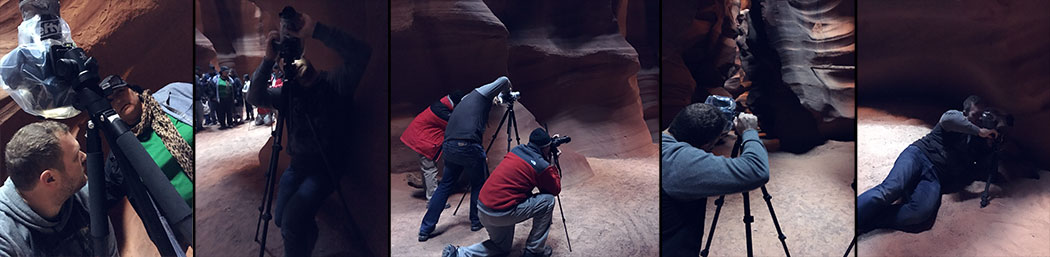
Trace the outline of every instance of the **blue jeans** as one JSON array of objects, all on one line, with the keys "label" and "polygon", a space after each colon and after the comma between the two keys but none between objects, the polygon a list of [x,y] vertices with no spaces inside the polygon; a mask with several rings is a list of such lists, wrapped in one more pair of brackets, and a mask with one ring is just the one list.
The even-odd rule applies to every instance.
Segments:
[{"label": "blue jeans", "polygon": [[304,165],[298,165],[294,162],[288,167],[281,177],[278,192],[275,213],[275,224],[281,228],[281,234],[284,241],[284,256],[310,256],[317,240],[318,232],[315,216],[327,197],[333,193],[336,187],[333,180],[322,166],[318,167],[312,167]]},{"label": "blue jeans", "polygon": [[462,140],[449,140],[443,143],[442,149],[445,166],[442,179],[432,197],[428,202],[428,209],[421,223],[419,235],[428,235],[433,232],[455,183],[464,172],[469,176],[471,190],[469,218],[473,225],[480,225],[477,206],[479,192],[486,178],[487,167],[485,151],[479,143]]},{"label": "blue jeans", "polygon": [[[918,147],[909,146],[899,156],[886,179],[880,184],[860,195],[857,200],[857,209],[858,235],[874,229],[887,228],[916,233],[928,230],[932,227],[941,201],[941,185],[933,164],[930,160]],[[895,200],[904,198],[900,203],[894,204]]]}]

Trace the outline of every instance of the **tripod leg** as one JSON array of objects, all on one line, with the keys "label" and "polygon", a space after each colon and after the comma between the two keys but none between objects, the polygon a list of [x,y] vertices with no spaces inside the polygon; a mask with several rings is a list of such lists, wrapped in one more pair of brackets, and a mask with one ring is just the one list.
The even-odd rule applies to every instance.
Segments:
[{"label": "tripod leg", "polygon": [[742,194],[743,198],[744,216],[743,222],[745,223],[746,240],[747,254],[748,257],[753,257],[752,234],[751,227],[751,223],[753,223],[754,219],[750,212],[749,196],[749,192],[743,192]]},{"label": "tripod leg", "polygon": [[760,188],[763,194],[763,197],[766,203],[778,234],[778,237],[782,245],[785,252],[786,256],[790,256],[788,248],[786,244],[786,237],[782,231],[781,227],[779,223],[773,207],[771,203],[771,196],[764,185]]},{"label": "tripod leg", "polygon": [[846,252],[845,253],[843,257],[848,257],[852,251],[852,249],[856,243],[857,239],[856,236],[855,236],[848,247]]},{"label": "tripod leg", "polygon": [[[514,130],[515,138],[516,141],[519,146],[520,144],[520,133],[518,129],[518,124],[516,120],[516,116],[513,110],[514,109],[511,109],[510,118],[512,122]],[[508,136],[508,141],[509,139],[509,134]]]},{"label": "tripod leg", "polygon": [[[455,216],[458,211],[458,210],[462,204],[468,192],[464,192],[456,208],[453,213],[453,216]],[[468,191],[470,191],[470,189],[468,186]]]},{"label": "tripod leg", "polygon": [[[511,139],[512,133],[512,127],[516,129],[516,123],[514,111],[513,106],[513,104],[509,105],[508,105],[506,113],[508,115],[506,132],[507,134],[507,152],[511,152],[511,145],[512,137]],[[520,140],[519,143],[520,145]]]},{"label": "tripod leg", "polygon": [[713,237],[713,234],[715,230],[722,206],[723,206],[725,195],[721,195],[715,202],[716,208],[712,221],[711,227],[708,235],[708,239],[703,250],[702,250],[700,254],[705,257],[708,256],[709,251]]},{"label": "tripod leg", "polygon": [[264,192],[264,213],[262,213],[260,220],[262,220],[261,225],[262,229],[261,238],[257,238],[260,245],[259,257],[263,257],[265,253],[269,224],[272,218],[271,211],[277,166],[278,164],[278,160],[282,147],[283,127],[285,120],[283,116],[279,116],[276,123],[276,127],[273,132],[273,149],[268,170],[267,186]]},{"label": "tripod leg", "polygon": [[509,112],[505,112],[500,121],[498,126],[492,136],[490,140],[490,144],[486,147],[486,155],[490,149],[491,150],[492,145],[494,144],[495,140],[501,129],[505,120],[506,120],[509,114]]},{"label": "tripod leg", "polygon": [[984,208],[989,205],[990,201],[990,197],[989,192],[991,183],[993,176],[997,171],[998,160],[993,156],[991,164],[991,168],[989,168],[988,177],[986,181],[985,191],[981,193],[981,197],[980,208]]},{"label": "tripod leg", "polygon": [[560,199],[560,194],[559,196],[558,194],[557,199],[559,210],[561,214],[563,223],[563,227],[565,231],[566,235],[566,238],[568,246],[570,252],[572,252],[571,243],[571,242],[567,228],[564,211],[562,208],[562,202]]}]

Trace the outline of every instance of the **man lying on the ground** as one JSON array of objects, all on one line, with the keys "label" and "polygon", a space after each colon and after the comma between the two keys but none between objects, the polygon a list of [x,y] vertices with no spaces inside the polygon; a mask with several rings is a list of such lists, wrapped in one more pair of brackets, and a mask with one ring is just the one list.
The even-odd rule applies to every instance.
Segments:
[{"label": "man lying on the ground", "polygon": [[[970,96],[963,102],[963,111],[947,110],[930,133],[908,146],[897,158],[893,167],[884,181],[857,197],[857,209],[858,235],[875,229],[886,228],[916,233],[931,229],[941,202],[941,194],[957,191],[969,184],[981,176],[987,176],[988,169],[999,164],[990,162],[994,150],[990,142],[998,137],[996,127],[978,127],[981,116],[986,110],[997,111],[985,106],[977,96]],[[1012,118],[1003,117],[1003,122],[1012,123]],[[899,203],[893,204],[899,199],[904,199]]]},{"label": "man lying on the ground", "polygon": [[736,134],[742,138],[742,153],[736,158],[728,158],[712,154],[711,151],[728,128],[726,119],[718,108],[704,103],[696,103],[686,107],[676,115],[668,129],[663,132],[661,144],[662,180],[660,193],[661,253],[666,256],[696,256],[700,254],[706,208],[707,197],[752,190],[765,184],[769,178],[768,154],[757,133],[758,121],[754,115],[742,113],[735,119]]},{"label": "man lying on the ground", "polygon": [[[18,130],[6,145],[5,164],[10,176],[0,188],[0,256],[92,256],[88,199],[87,178],[84,165],[87,154],[79,150],[79,143],[66,125],[52,121],[43,121],[30,124]],[[112,226],[110,226],[105,256],[118,256],[117,247]]]}]

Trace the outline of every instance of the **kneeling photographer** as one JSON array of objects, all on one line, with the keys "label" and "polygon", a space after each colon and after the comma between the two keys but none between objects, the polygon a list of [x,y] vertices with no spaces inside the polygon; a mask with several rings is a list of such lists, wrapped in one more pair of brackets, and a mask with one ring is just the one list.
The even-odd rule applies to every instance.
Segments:
[{"label": "kneeling photographer", "polygon": [[[78,142],[65,126],[51,121],[35,123],[23,128],[25,134],[8,142],[8,167],[35,178],[14,178],[13,182],[34,212],[45,218],[45,222],[32,226],[35,232],[4,242],[15,243],[13,255],[115,255],[107,213],[111,204],[126,194],[151,239],[163,256],[182,255],[187,247],[192,245],[192,211],[188,204],[192,199],[180,197],[175,187],[180,186],[185,196],[192,196],[192,149],[182,136],[192,137],[191,85],[184,83],[164,89],[162,95],[132,93],[118,77],[111,77],[102,83],[99,78],[97,61],[72,41],[70,27],[60,16],[58,0],[27,0],[19,3],[23,21],[19,28],[19,46],[3,57],[0,73],[3,88],[26,113],[49,119],[67,119],[78,117],[83,112],[89,119],[87,134],[87,153],[66,154],[78,163],[58,165],[59,141],[63,141],[61,149],[68,148],[64,134],[68,134],[73,143]],[[68,179],[54,174],[76,170],[77,166],[85,168],[90,192],[69,198],[85,184],[60,182]],[[101,135],[105,135],[110,151],[111,176],[104,171]],[[36,218],[29,214],[17,214],[16,220],[31,221]],[[45,196],[46,189],[61,184],[62,189]],[[172,120],[177,118],[187,125],[178,130]],[[65,231],[88,223],[91,229],[76,228],[72,231]],[[67,198],[79,201],[68,208]],[[71,245],[72,249],[57,249],[62,245]],[[37,175],[43,183],[32,184]],[[161,150],[169,155],[167,159],[161,158]],[[179,173],[188,177],[178,180]],[[63,217],[55,222],[56,214]],[[54,209],[56,202],[62,210]],[[107,204],[107,192],[111,193]]]},{"label": "kneeling photographer", "polygon": [[[278,119],[286,119],[289,139],[287,150],[292,162],[281,177],[276,200],[275,223],[280,228],[284,243],[284,256],[309,256],[312,252],[318,236],[318,229],[315,218],[325,199],[337,189],[339,178],[349,167],[335,166],[342,164],[328,162],[344,159],[351,154],[350,149],[355,146],[348,140],[358,136],[346,131],[360,124],[354,124],[353,105],[354,94],[371,56],[371,48],[362,41],[333,27],[314,21],[307,15],[298,13],[291,7],[285,7],[280,14],[281,21],[280,32],[271,32],[266,42],[267,48],[263,61],[253,74],[248,94],[248,101],[261,108],[273,108],[278,110]],[[307,39],[299,36],[308,36],[319,41],[338,54],[343,66],[332,72],[316,70],[303,56],[303,40]],[[284,70],[283,87],[269,89],[267,81],[276,62]]]},{"label": "kneeling photographer", "polygon": [[[562,143],[568,142],[568,138],[556,135],[552,139],[543,128],[536,128],[530,135],[528,144],[516,146],[505,157],[494,170],[481,189],[478,206],[481,222],[489,233],[489,240],[466,247],[446,246],[442,253],[442,257],[459,256],[495,256],[509,254],[513,241],[515,225],[532,218],[532,228],[526,241],[523,256],[551,256],[552,248],[546,244],[555,204],[555,196],[561,192],[561,181],[560,172],[554,163],[553,156],[560,153],[550,153]],[[532,194],[534,188],[539,188],[539,194]]]},{"label": "kneeling photographer", "polygon": [[738,158],[727,158],[710,153],[722,136],[731,129],[726,116],[732,117],[732,110],[723,110],[707,103],[695,103],[686,107],[675,116],[668,129],[663,132],[661,143],[661,155],[660,228],[661,252],[668,256],[700,256],[706,211],[707,197],[749,191],[764,185],[769,179],[768,153],[758,136],[758,120],[753,114],[741,113],[733,121],[736,134],[742,138],[742,151]]}]

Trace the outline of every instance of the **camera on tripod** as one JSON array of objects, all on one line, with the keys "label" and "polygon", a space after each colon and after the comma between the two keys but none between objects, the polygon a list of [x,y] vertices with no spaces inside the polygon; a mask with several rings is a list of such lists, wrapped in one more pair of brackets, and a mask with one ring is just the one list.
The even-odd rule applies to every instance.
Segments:
[{"label": "camera on tripod", "polygon": [[722,132],[727,132],[733,129],[734,118],[738,115],[737,105],[735,101],[731,98],[726,96],[714,95],[710,95],[705,99],[705,104],[711,105],[719,109],[725,118],[727,123]]},{"label": "camera on tripod", "polygon": [[[278,50],[278,57],[284,60],[284,72],[286,79],[298,73],[292,63],[303,56],[304,50],[302,39],[282,33],[281,38],[278,42],[271,42],[272,48]],[[302,29],[303,24],[296,24],[302,16],[290,6],[286,6],[278,15],[282,23],[282,30],[293,30],[297,31]]]},{"label": "camera on tripod", "polygon": [[508,104],[508,105],[519,100],[520,98],[520,91],[512,91],[508,90],[505,92],[500,92],[499,97],[500,103],[504,104]]},{"label": "camera on tripod", "polygon": [[1005,136],[1002,134],[1002,130],[1013,125],[1013,117],[997,109],[989,109],[989,110],[982,111],[978,120],[978,126],[985,129],[993,129],[999,132],[994,139],[991,140],[991,146],[995,149],[999,148],[1005,140]]},{"label": "camera on tripod", "polygon": [[557,135],[552,138],[551,147],[557,148],[558,147],[563,144],[571,142],[571,137],[567,136],[561,136]]},{"label": "camera on tripod", "polygon": [[65,84],[70,85],[75,89],[82,87],[87,87],[101,94],[102,91],[92,87],[97,85],[99,81],[99,76],[97,70],[97,62],[92,58],[87,56],[82,48],[74,47],[70,45],[52,45],[50,49],[47,53],[47,63],[45,67],[54,77],[46,79],[47,84],[56,85],[61,85]]}]

